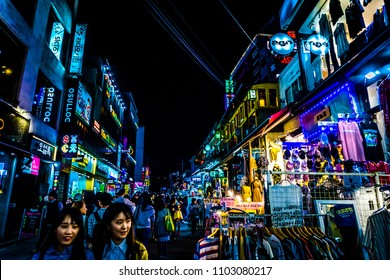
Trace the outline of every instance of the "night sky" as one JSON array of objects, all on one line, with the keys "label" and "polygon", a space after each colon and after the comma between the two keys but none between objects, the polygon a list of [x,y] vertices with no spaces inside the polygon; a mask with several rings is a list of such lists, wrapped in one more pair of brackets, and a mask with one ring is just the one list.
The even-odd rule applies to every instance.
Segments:
[{"label": "night sky", "polygon": [[188,161],[197,153],[206,137],[224,113],[224,83],[257,33],[268,33],[266,24],[271,16],[276,16],[283,0],[264,1],[254,0],[170,0],[150,1],[133,0],[129,1],[117,0],[106,1],[98,0],[94,1],[80,0],[77,23],[88,23],[87,32],[86,53],[108,59],[121,92],[131,92],[137,107],[141,126],[145,126],[145,164],[150,166],[153,175],[166,176],[171,172],[189,169]]}]

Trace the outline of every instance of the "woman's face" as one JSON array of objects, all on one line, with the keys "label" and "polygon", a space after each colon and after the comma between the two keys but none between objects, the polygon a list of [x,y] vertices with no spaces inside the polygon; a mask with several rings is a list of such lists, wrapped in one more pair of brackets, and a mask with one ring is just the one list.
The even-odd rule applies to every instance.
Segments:
[{"label": "woman's face", "polygon": [[78,234],[80,229],[74,220],[72,224],[71,216],[70,215],[66,215],[64,219],[60,225],[55,229],[56,234],[60,247],[62,246],[63,248],[68,246],[72,244]]},{"label": "woman's face", "polygon": [[88,214],[87,213],[87,207],[85,201],[80,209],[80,212],[84,215]]},{"label": "woman's face", "polygon": [[114,220],[111,221],[111,237],[115,244],[119,244],[121,242],[126,238],[130,231],[132,223],[130,218],[127,218],[123,212],[121,212],[116,216]]}]

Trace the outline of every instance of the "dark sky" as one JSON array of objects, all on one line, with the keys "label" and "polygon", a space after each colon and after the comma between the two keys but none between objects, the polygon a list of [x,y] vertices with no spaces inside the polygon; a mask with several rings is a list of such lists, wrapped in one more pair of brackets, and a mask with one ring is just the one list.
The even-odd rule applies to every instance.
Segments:
[{"label": "dark sky", "polygon": [[86,52],[108,60],[114,72],[120,91],[131,92],[137,106],[141,125],[145,126],[145,163],[150,165],[152,173],[164,176],[170,172],[181,171],[182,163],[186,164],[197,152],[214,125],[219,121],[224,112],[224,82],[232,71],[256,34],[269,32],[265,26],[271,16],[276,15],[283,0],[262,1],[256,0],[133,0],[129,1],[117,0],[106,1],[98,0],[92,1],[80,0],[78,23],[88,23],[87,33]]}]

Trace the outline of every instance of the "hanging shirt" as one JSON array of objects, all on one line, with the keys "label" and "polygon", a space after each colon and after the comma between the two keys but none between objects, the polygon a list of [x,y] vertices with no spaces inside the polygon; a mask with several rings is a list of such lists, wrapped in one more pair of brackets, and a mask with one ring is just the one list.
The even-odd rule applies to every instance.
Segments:
[{"label": "hanging shirt", "polygon": [[381,135],[379,131],[378,126],[375,122],[371,121],[367,122],[362,120],[359,124],[360,132],[362,136],[365,155],[366,160],[371,161],[377,162],[383,160],[384,160],[384,155],[382,145],[381,143],[382,139]]},{"label": "hanging shirt", "polygon": [[121,243],[117,245],[111,240],[110,243],[105,246],[103,253],[103,260],[126,260],[126,254],[127,246],[126,239],[124,239]]},{"label": "hanging shirt", "polygon": [[339,140],[342,142],[343,154],[345,160],[361,161],[365,161],[364,149],[363,144],[363,139],[360,133],[358,124],[354,121],[339,121],[338,124]]}]

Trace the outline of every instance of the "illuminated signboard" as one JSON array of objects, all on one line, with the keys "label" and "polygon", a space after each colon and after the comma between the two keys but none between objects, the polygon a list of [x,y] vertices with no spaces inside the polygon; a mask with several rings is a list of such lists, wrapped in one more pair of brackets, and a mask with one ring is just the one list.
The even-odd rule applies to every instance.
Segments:
[{"label": "illuminated signboard", "polygon": [[60,60],[61,51],[62,47],[64,32],[64,28],[61,23],[57,22],[54,22],[53,25],[51,34],[50,41],[49,45],[51,50],[58,60]]},{"label": "illuminated signboard", "polygon": [[235,95],[233,94],[225,94],[225,101],[224,99],[225,106],[225,110],[227,110],[228,109],[230,105],[232,100],[234,99]]},{"label": "illuminated signboard", "polygon": [[71,63],[69,72],[73,74],[81,74],[82,70],[82,66],[84,50],[85,41],[87,26],[87,24],[77,24],[76,27],[75,35],[73,45],[72,55],[71,59]]},{"label": "illuminated signboard", "polygon": [[111,115],[113,118],[115,122],[119,127],[120,129],[122,126],[122,125],[120,121],[118,116],[111,105],[110,106],[110,111]]},{"label": "illuminated signboard", "polygon": [[273,36],[272,37],[270,41],[270,45],[272,52],[280,55],[285,56],[289,55],[294,49],[295,47],[295,43],[293,39],[288,35],[284,33],[278,33]]},{"label": "illuminated signboard", "polygon": [[33,157],[24,157],[22,163],[21,169],[22,173],[27,174],[35,175],[36,177],[39,173],[40,163],[40,158],[35,156],[31,156]]},{"label": "illuminated signboard", "polygon": [[50,160],[55,160],[56,157],[57,147],[46,142],[34,136],[33,136],[32,140],[31,138],[30,152],[39,156],[40,158]]},{"label": "illuminated signboard", "polygon": [[90,124],[91,113],[92,103],[92,99],[90,95],[82,84],[83,83],[79,82],[78,89],[77,99],[75,112],[78,117],[82,120],[88,125]]},{"label": "illuminated signboard", "polygon": [[113,139],[103,127],[101,127],[101,137],[103,140],[108,146],[111,150],[115,152],[116,150],[116,143]]},{"label": "illuminated signboard", "polygon": [[68,135],[63,135],[61,138],[61,150],[63,157],[72,158],[77,156],[78,146],[77,147],[78,141],[78,137],[77,135],[73,135],[67,134]]},{"label": "illuminated signboard", "polygon": [[119,175],[119,172],[108,166],[108,178],[113,179],[118,179]]},{"label": "illuminated signboard", "polygon": [[318,34],[310,36],[306,42],[305,47],[307,49],[311,52],[316,55],[325,55],[329,50],[329,43],[327,39],[324,36]]},{"label": "illuminated signboard", "polygon": [[68,79],[67,84],[67,88],[65,93],[65,97],[62,120],[63,124],[64,125],[68,125],[72,123],[73,123],[74,119],[76,103],[77,94],[78,90],[78,86],[79,82],[78,79],[71,78],[73,79]]},{"label": "illuminated signboard", "polygon": [[52,127],[55,127],[56,123],[56,117],[58,112],[58,108],[60,101],[60,94],[58,93],[58,89],[53,86],[48,87],[40,87],[38,93],[34,97],[33,111],[36,117]]}]

